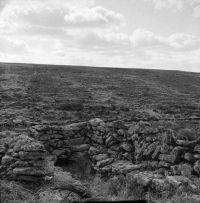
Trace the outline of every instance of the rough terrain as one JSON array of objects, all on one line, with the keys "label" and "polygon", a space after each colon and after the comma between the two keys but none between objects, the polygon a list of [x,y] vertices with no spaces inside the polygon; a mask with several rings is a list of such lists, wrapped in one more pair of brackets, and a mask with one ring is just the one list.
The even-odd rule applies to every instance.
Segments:
[{"label": "rough terrain", "polygon": [[[170,198],[169,202],[178,201],[175,196],[182,196],[181,202],[200,202],[200,185],[199,181],[200,171],[200,74],[188,72],[132,69],[120,69],[85,67],[58,66],[23,64],[0,64],[0,97],[1,101],[0,134],[0,172],[2,180],[1,185],[1,191],[6,190],[10,187],[17,188],[22,187],[28,190],[26,194],[20,195],[32,202],[68,202],[73,200],[93,198],[104,199],[115,199],[120,198],[133,199],[144,198],[148,200],[159,201]],[[127,190],[120,194],[121,188],[116,188],[116,184],[126,186]],[[103,194],[103,189],[97,190],[97,184],[104,188],[108,186],[108,190]],[[94,184],[99,177],[99,183]]]}]

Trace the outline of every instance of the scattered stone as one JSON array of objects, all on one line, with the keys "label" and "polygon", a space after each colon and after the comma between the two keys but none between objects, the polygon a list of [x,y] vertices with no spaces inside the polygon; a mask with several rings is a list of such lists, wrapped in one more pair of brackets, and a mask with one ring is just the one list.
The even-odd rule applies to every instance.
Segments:
[{"label": "scattered stone", "polygon": [[120,160],[122,161],[118,161],[114,162],[111,166],[112,166],[112,172],[115,174],[126,174],[132,171],[141,169],[142,167],[142,165],[135,165],[131,162],[130,161]]},{"label": "scattered stone", "polygon": [[83,145],[79,145],[72,147],[71,151],[72,150],[73,152],[77,152],[88,151],[90,147],[90,145],[88,144],[81,144]]},{"label": "scattered stone", "polygon": [[121,148],[128,152],[134,151],[133,150],[133,146],[131,144],[127,143],[122,143],[120,146]]},{"label": "scattered stone", "polygon": [[97,162],[97,167],[102,168],[112,163],[113,163],[114,159],[112,158],[108,158],[104,160],[102,160]]},{"label": "scattered stone", "polygon": [[100,153],[100,150],[92,146],[89,148],[88,154],[91,156],[96,155]]},{"label": "scattered stone", "polygon": [[99,161],[104,160],[108,158],[108,155],[106,154],[97,154],[99,155],[94,155],[92,158],[97,161]]}]

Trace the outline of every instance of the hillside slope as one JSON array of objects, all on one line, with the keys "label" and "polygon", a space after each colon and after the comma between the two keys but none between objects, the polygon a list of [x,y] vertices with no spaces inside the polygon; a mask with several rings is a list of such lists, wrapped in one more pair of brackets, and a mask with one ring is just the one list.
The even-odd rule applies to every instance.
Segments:
[{"label": "hillside slope", "polygon": [[0,76],[1,122],[5,120],[10,121],[20,116],[32,121],[47,121],[55,122],[78,121],[96,117],[100,117],[107,120],[125,119],[130,122],[136,115],[145,119],[147,113],[154,117],[159,115],[159,119],[167,119],[196,120],[200,119],[200,74],[187,72],[174,71],[135,69],[99,68],[93,67],[64,66],[46,65],[18,64],[2,64],[0,66]]}]

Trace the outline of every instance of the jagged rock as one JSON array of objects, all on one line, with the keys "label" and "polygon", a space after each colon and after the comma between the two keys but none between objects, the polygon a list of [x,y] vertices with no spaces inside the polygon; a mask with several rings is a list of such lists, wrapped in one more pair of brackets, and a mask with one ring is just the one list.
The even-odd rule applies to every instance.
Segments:
[{"label": "jagged rock", "polygon": [[168,163],[164,161],[160,161],[158,164],[158,167],[161,168],[169,168],[170,167],[170,163]]},{"label": "jagged rock", "polygon": [[111,136],[109,136],[106,140],[105,142],[106,146],[110,147],[112,145],[116,143],[116,140]]},{"label": "jagged rock", "polygon": [[85,144],[85,140],[82,136],[81,138],[74,138],[66,140],[66,144],[69,146],[73,146],[78,145]]},{"label": "jagged rock", "polygon": [[196,145],[194,149],[194,153],[195,152],[200,154],[200,145]]},{"label": "jagged rock", "polygon": [[108,158],[104,160],[102,160],[97,162],[97,167],[102,168],[112,163],[113,163],[114,159],[112,158]]},{"label": "jagged rock", "polygon": [[124,149],[125,151],[129,152],[133,151],[133,146],[131,144],[127,143],[122,143],[120,146],[120,148]]},{"label": "jagged rock", "polygon": [[91,138],[93,141],[99,144],[103,144],[103,138],[96,135],[93,135]]},{"label": "jagged rock", "polygon": [[156,149],[156,148],[158,144],[159,143],[155,142],[151,144],[146,148],[148,149],[145,149],[143,154],[145,155],[143,156],[147,156],[145,157],[150,158]]},{"label": "jagged rock", "polygon": [[73,131],[77,132],[85,128],[87,124],[86,122],[81,122],[79,123],[75,123],[67,125],[61,127],[61,129],[64,135],[74,134],[73,133]]},{"label": "jagged rock", "polygon": [[[158,180],[162,179],[163,177],[163,176],[158,174],[154,174],[154,173],[146,171],[147,172],[142,172],[134,173],[134,172],[127,174],[128,179],[144,187],[151,187],[152,183],[153,179],[154,180],[154,184],[157,185],[158,185]],[[160,183],[164,183],[164,181],[160,181]],[[157,182],[156,180],[157,178]],[[161,187],[160,185],[159,187]]]},{"label": "jagged rock", "polygon": [[4,145],[0,145],[0,154],[5,154],[6,150],[6,147]]},{"label": "jagged rock", "polygon": [[121,136],[125,136],[126,133],[124,129],[119,129],[117,132],[118,135]]},{"label": "jagged rock", "polygon": [[196,160],[199,160],[200,158],[200,154],[195,154],[193,155]]},{"label": "jagged rock", "polygon": [[46,174],[46,172],[44,170],[31,167],[25,167],[21,168],[14,168],[13,170],[13,174],[17,176],[20,175],[35,176],[45,176]]},{"label": "jagged rock", "polygon": [[91,146],[88,152],[89,155],[91,156],[96,155],[100,153],[100,150],[92,146]]},{"label": "jagged rock", "polygon": [[193,167],[195,172],[199,175],[200,175],[200,160],[199,160],[195,162],[194,167]]},{"label": "jagged rock", "polygon": [[170,166],[170,168],[172,172],[173,175],[181,175],[181,173],[179,165],[172,165],[174,166]]},{"label": "jagged rock", "polygon": [[196,145],[200,144],[200,138],[196,138],[198,139],[192,141],[178,140],[177,139],[176,144],[181,146],[188,147],[194,147]]},{"label": "jagged rock", "polygon": [[174,188],[178,188],[181,184],[186,183],[190,183],[190,181],[187,177],[181,176],[167,176],[166,178],[166,182],[173,186]]},{"label": "jagged rock", "polygon": [[2,157],[1,164],[4,165],[9,165],[13,162],[14,158],[12,156],[4,155],[6,156]]},{"label": "jagged rock", "polygon": [[108,165],[99,169],[97,169],[101,174],[105,173],[109,173],[110,172],[111,174],[112,170],[112,166],[110,165]]},{"label": "jagged rock", "polygon": [[185,150],[185,148],[181,147],[177,146],[179,147],[175,147],[171,152],[170,155],[166,154],[160,154],[159,156],[159,160],[168,162],[169,163],[175,164],[180,162],[182,154]]},{"label": "jagged rock", "polygon": [[50,128],[50,126],[40,125],[36,125],[31,127],[39,132],[44,131],[42,132],[49,130]]},{"label": "jagged rock", "polygon": [[113,133],[112,136],[114,139],[114,141],[122,142],[123,141],[123,137],[122,136],[117,134],[118,133]]},{"label": "jagged rock", "polygon": [[51,134],[51,139],[61,139],[65,136],[64,135],[58,134],[53,134],[52,136]]},{"label": "jagged rock", "polygon": [[94,155],[92,158],[97,161],[99,161],[104,160],[108,158],[108,155],[106,154],[97,154],[99,155]]},{"label": "jagged rock", "polygon": [[88,144],[81,144],[83,145],[78,145],[73,147],[72,150],[74,152],[78,152],[87,151],[90,147],[90,145]]},{"label": "jagged rock", "polygon": [[64,190],[68,190],[72,192],[76,193],[82,197],[83,198],[91,197],[91,194],[89,190],[79,181],[73,178],[71,174],[67,172],[55,172],[53,177],[51,181],[52,185],[52,187],[55,191],[55,189]]},{"label": "jagged rock", "polygon": [[38,151],[28,152],[20,151],[19,154],[20,159],[23,160],[39,160],[44,159],[47,155],[48,154],[44,151],[40,151],[42,152]]},{"label": "jagged rock", "polygon": [[44,191],[39,194],[39,202],[42,203],[48,203],[46,202],[51,203],[60,203],[64,200],[63,199],[60,195],[61,194],[56,194],[58,193],[54,190],[55,191]]},{"label": "jagged rock", "polygon": [[96,119],[91,119],[89,122],[89,124],[96,127],[97,126],[106,124],[104,122],[104,121],[98,118],[94,118]]},{"label": "jagged rock", "polygon": [[135,165],[131,162],[130,161],[120,160],[122,161],[117,161],[113,163],[112,163],[111,167],[112,165],[112,173],[119,174],[126,174],[132,171],[137,170],[142,168],[142,165]]},{"label": "jagged rock", "polygon": [[161,152],[159,151],[161,151],[161,147],[159,146],[157,146],[151,157],[153,160],[157,160]]},{"label": "jagged rock", "polygon": [[181,173],[182,176],[191,177],[193,170],[192,166],[188,164],[181,164],[180,166],[179,164],[179,169]]},{"label": "jagged rock", "polygon": [[43,141],[47,141],[51,139],[51,137],[49,135],[45,134],[44,134],[38,138],[40,139],[38,140]]},{"label": "jagged rock", "polygon": [[168,145],[164,143],[164,144],[160,146],[160,152],[163,154],[167,154],[171,152],[171,146]]},{"label": "jagged rock", "polygon": [[191,153],[188,152],[184,154],[183,158],[188,161],[190,162],[194,162],[195,160],[194,155]]}]

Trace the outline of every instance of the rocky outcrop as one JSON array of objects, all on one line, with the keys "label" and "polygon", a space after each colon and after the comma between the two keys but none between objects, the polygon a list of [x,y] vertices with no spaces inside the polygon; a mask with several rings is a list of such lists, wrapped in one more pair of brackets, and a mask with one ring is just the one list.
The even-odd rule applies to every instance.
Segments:
[{"label": "rocky outcrop", "polygon": [[31,128],[32,136],[42,142],[49,153],[54,155],[59,159],[72,160],[76,160],[78,156],[89,156],[92,162],[94,169],[99,172],[106,173],[112,171],[111,164],[121,161],[127,161],[130,169],[126,171],[133,170],[139,166],[145,170],[157,170],[161,173],[172,175],[183,175],[190,176],[195,174],[200,176],[200,166],[199,162],[200,158],[199,139],[191,141],[181,140],[176,140],[175,132],[169,128],[142,121],[136,122],[131,125],[127,125],[123,122],[119,121],[109,122],[105,123],[103,120],[96,118],[87,122],[79,123],[63,126],[44,126],[36,125]]},{"label": "rocky outcrop", "polygon": [[25,135],[20,135],[16,137],[3,144],[8,147],[4,154],[1,160],[1,176],[16,180],[25,181],[38,181],[43,180],[47,173],[47,164],[46,159],[48,154],[44,146],[38,141]]}]

